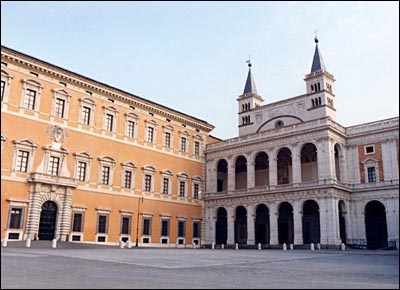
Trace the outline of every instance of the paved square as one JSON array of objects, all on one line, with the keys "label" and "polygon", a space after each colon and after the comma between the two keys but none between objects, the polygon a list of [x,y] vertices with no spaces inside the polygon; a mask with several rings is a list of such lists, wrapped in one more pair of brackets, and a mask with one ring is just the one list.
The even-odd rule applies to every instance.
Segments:
[{"label": "paved square", "polygon": [[142,248],[122,249],[115,247],[56,248],[35,248],[33,244],[31,248],[6,247],[1,249],[1,288],[129,288],[133,289],[154,288],[307,288],[356,288],[360,289],[399,288],[399,251],[373,251],[355,250],[343,252],[330,250],[313,251],[303,250],[286,251],[278,250],[241,250],[169,249],[146,249]]}]

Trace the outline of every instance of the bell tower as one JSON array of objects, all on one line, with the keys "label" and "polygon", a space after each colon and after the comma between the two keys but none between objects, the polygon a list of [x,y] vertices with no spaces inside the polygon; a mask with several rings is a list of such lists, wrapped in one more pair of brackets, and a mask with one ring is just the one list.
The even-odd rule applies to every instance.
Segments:
[{"label": "bell tower", "polygon": [[238,124],[239,128],[250,125],[254,124],[254,115],[252,111],[257,108],[263,105],[264,100],[257,92],[251,69],[252,65],[249,59],[247,62],[249,70],[248,69],[248,74],[244,89],[243,94],[239,96],[237,100],[238,102]]},{"label": "bell tower", "polygon": [[314,39],[316,45],[312,64],[310,73],[306,75],[304,79],[306,83],[306,91],[309,98],[309,106],[311,110],[322,108],[327,112],[324,112],[334,120],[336,119],[335,99],[335,95],[333,89],[333,84],[335,80],[333,75],[328,72],[325,65],[320,52],[318,45],[319,41],[316,35]]}]

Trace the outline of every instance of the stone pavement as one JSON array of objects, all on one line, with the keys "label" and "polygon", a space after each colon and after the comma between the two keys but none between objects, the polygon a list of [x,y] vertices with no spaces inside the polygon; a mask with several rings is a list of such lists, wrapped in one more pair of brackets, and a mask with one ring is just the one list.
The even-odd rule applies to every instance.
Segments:
[{"label": "stone pavement", "polygon": [[50,244],[43,241],[33,243],[31,248],[20,247],[20,243],[10,242],[7,248],[1,248],[1,288],[76,288],[128,288],[132,289],[155,288],[264,288],[303,288],[314,289],[318,288],[399,289],[399,251],[377,251],[353,250],[344,252],[329,250],[312,251],[306,250],[283,251],[279,250],[238,250],[182,249],[155,249],[143,248],[121,249],[117,247],[74,243],[59,243],[58,249],[51,249]]}]

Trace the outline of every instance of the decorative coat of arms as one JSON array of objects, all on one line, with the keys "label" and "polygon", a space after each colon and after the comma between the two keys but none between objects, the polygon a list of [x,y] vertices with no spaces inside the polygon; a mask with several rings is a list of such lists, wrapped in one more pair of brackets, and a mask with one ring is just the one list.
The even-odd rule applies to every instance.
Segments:
[{"label": "decorative coat of arms", "polygon": [[48,133],[49,138],[53,140],[58,143],[62,143],[68,135],[66,130],[59,126],[55,125],[53,126],[49,126],[47,131]]}]

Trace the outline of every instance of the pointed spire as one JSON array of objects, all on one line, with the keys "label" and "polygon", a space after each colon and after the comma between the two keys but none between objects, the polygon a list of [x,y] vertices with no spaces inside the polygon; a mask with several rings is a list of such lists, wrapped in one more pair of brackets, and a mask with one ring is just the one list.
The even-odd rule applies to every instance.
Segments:
[{"label": "pointed spire", "polygon": [[251,65],[250,58],[247,62],[248,64],[249,70],[245,86],[244,90],[243,95],[251,93],[257,94],[257,92],[254,80],[251,72],[251,68],[252,64]]},{"label": "pointed spire", "polygon": [[311,71],[311,73],[318,71],[326,71],[326,68],[321,55],[318,48],[318,39],[316,35],[314,39],[316,46],[313,61]]}]

